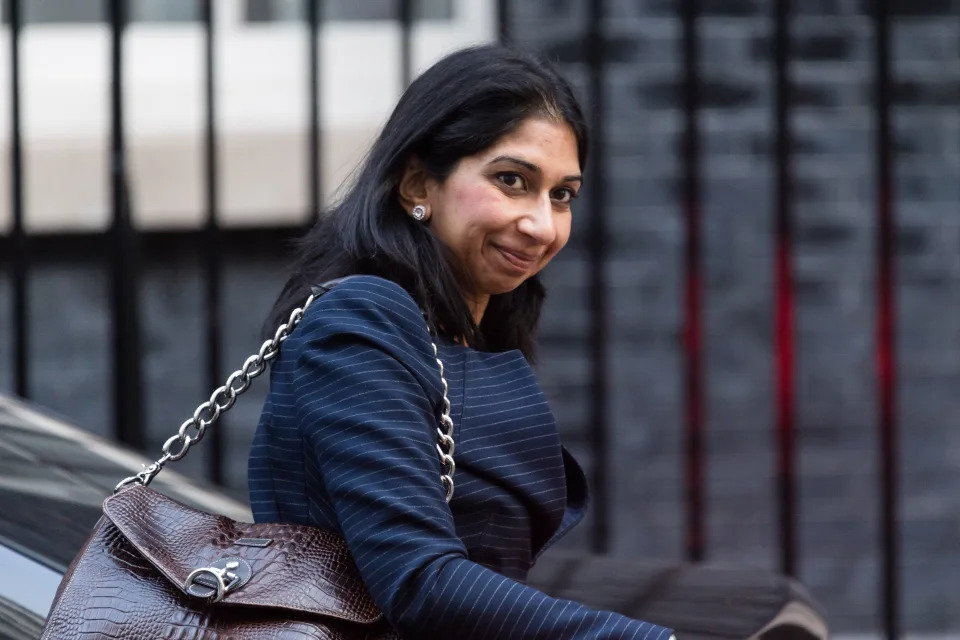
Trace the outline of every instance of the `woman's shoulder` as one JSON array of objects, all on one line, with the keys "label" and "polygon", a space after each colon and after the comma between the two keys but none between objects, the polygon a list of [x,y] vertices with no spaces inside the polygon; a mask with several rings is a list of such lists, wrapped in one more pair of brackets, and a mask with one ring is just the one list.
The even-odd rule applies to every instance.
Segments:
[{"label": "woman's shoulder", "polygon": [[339,301],[352,300],[374,306],[387,307],[422,315],[418,305],[407,291],[399,284],[386,278],[372,275],[351,275],[324,283],[318,283],[314,288],[315,293],[321,294],[321,300],[328,302],[335,300]]},{"label": "woman's shoulder", "polygon": [[304,313],[300,324],[289,336],[283,352],[287,361],[299,364],[317,358],[352,366],[391,367],[380,358],[386,355],[413,373],[433,399],[440,394],[441,384],[435,358],[432,338],[422,313],[413,298],[397,283],[381,277],[362,275],[322,284],[320,294]]},{"label": "woman's shoulder", "polygon": [[407,291],[397,283],[385,278],[369,275],[355,275],[324,283],[318,283],[314,291],[318,296],[304,314],[302,335],[356,334],[378,342],[399,342],[421,347],[430,345],[431,339],[426,321],[420,308]]},{"label": "woman's shoulder", "polygon": [[316,285],[313,290],[317,297],[306,314],[315,317],[324,313],[338,315],[346,313],[365,315],[391,317],[398,321],[414,321],[425,326],[422,311],[412,297],[402,286],[386,278],[369,275],[352,275]]}]

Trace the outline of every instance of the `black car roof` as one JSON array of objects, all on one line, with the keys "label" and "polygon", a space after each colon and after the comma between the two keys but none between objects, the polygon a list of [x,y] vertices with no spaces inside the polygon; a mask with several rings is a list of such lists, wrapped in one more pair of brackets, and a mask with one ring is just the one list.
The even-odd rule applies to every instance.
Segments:
[{"label": "black car roof", "polygon": [[[5,544],[53,568],[64,571],[100,517],[102,501],[109,495],[119,481],[140,471],[148,459],[130,450],[83,431],[46,411],[0,394],[0,542]],[[207,511],[219,513],[237,520],[251,521],[250,510],[247,506],[219,491],[198,484],[166,468],[150,486],[177,500]]]}]

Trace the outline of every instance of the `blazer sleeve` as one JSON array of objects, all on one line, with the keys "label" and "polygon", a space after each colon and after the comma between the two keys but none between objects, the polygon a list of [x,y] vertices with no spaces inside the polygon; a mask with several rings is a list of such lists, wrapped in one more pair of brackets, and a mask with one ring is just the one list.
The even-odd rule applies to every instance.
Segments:
[{"label": "blazer sleeve", "polygon": [[439,371],[422,314],[410,296],[395,283],[374,277],[356,277],[342,283],[315,302],[288,341],[294,406],[312,467],[327,495],[310,498],[330,503],[370,595],[402,638],[456,637],[460,640],[489,639],[615,639],[668,640],[670,629],[551,597],[469,560],[465,547],[456,534],[452,514],[445,501],[436,446],[436,429],[442,395]]}]

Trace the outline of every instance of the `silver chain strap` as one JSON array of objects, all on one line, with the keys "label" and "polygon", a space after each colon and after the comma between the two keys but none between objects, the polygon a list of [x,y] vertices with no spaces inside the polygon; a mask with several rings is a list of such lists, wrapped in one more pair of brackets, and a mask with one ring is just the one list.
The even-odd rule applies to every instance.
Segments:
[{"label": "silver chain strap", "polygon": [[[273,337],[265,341],[257,353],[248,357],[241,368],[230,375],[225,384],[214,391],[209,400],[198,406],[193,415],[182,424],[176,434],[168,439],[162,446],[162,456],[135,475],[124,479],[116,486],[114,492],[118,491],[126,485],[136,483],[147,486],[163,468],[167,462],[180,460],[187,454],[191,447],[202,439],[207,428],[216,422],[220,416],[233,406],[237,398],[249,388],[253,379],[267,370],[267,363],[277,357],[281,345],[302,319],[303,315],[316,298],[315,294],[309,296],[303,306],[292,311],[287,322],[279,326]],[[436,344],[432,343],[435,358],[439,366],[443,392],[443,409],[437,429],[438,439],[437,448],[441,463],[441,481],[445,489],[445,499],[449,503],[455,493],[453,476],[455,471],[453,430],[454,424],[450,414],[451,406],[447,395],[448,385],[444,375],[444,366],[439,358]],[[195,435],[189,435],[191,429],[195,431]]]}]

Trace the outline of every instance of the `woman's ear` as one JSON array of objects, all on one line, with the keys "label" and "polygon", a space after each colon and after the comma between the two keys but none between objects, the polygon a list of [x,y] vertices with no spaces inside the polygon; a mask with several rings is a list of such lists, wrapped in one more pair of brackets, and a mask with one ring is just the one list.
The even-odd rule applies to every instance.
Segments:
[{"label": "woman's ear", "polygon": [[398,194],[401,206],[409,213],[417,205],[428,205],[430,191],[429,187],[432,180],[417,157],[411,157],[407,162],[398,186]]}]

